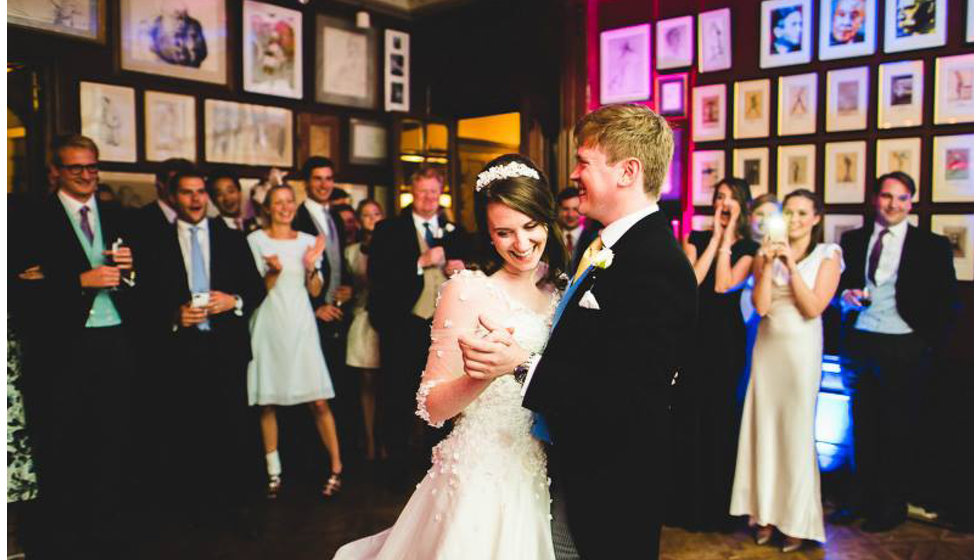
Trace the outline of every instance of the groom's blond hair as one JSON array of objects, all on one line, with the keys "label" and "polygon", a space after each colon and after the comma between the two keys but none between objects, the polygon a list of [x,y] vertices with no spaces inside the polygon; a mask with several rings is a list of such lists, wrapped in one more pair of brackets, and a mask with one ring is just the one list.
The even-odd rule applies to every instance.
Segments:
[{"label": "groom's blond hair", "polygon": [[644,191],[658,198],[674,151],[673,134],[667,120],[644,105],[616,104],[603,107],[582,117],[578,122],[575,129],[576,142],[579,146],[598,149],[606,155],[607,163],[612,165],[630,157],[638,159],[642,165],[644,176]]}]

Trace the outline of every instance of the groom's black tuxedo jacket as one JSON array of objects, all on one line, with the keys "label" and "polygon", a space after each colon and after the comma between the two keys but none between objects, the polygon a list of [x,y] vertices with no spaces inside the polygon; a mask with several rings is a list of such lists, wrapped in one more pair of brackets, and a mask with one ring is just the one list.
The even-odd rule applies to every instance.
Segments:
[{"label": "groom's black tuxedo jacket", "polygon": [[[292,225],[293,229],[315,236],[320,236],[320,231],[305,204],[299,204]],[[329,285],[331,273],[331,266],[327,254],[327,247],[325,244],[321,265],[321,271],[324,281],[324,285],[319,296],[311,297],[311,301],[315,309],[327,303],[326,299],[330,290],[336,288]],[[341,285],[351,285],[352,282],[350,272],[345,264],[343,243],[338,239],[334,243],[340,243],[341,265]],[[334,221],[335,229],[339,237],[343,235],[344,229],[343,222],[331,211],[331,217]]]}]

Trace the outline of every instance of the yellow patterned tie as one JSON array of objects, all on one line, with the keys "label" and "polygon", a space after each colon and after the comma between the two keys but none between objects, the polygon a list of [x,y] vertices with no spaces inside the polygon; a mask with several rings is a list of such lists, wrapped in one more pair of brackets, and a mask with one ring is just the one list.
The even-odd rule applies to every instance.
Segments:
[{"label": "yellow patterned tie", "polygon": [[602,242],[601,237],[597,235],[595,239],[590,243],[580,262],[574,277],[572,283],[576,282],[579,278],[589,267],[592,263],[593,258],[602,250]]}]

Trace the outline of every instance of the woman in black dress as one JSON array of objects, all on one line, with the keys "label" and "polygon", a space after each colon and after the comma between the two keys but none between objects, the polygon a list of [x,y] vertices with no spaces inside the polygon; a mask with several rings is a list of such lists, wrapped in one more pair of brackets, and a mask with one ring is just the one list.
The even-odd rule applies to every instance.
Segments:
[{"label": "woman in black dress", "polygon": [[732,527],[728,512],[738,440],[737,387],[744,368],[746,333],[739,302],[741,289],[749,275],[753,257],[760,246],[751,239],[747,206],[750,196],[748,185],[742,178],[725,178],[715,186],[713,199],[714,217],[711,231],[692,231],[684,244],[684,249],[694,268],[699,286],[698,330],[687,370],[678,382],[675,415],[673,458],[675,471],[670,512],[672,523],[690,530],[725,531]]}]

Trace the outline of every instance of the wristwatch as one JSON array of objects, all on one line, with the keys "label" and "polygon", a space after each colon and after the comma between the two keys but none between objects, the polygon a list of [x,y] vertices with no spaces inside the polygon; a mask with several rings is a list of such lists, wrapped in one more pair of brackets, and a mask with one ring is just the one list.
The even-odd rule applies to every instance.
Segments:
[{"label": "wristwatch", "polygon": [[239,317],[243,316],[243,309],[244,303],[242,299],[238,294],[234,296],[235,299],[234,314]]},{"label": "wristwatch", "polygon": [[533,364],[537,361],[538,355],[539,354],[531,353],[526,360],[516,367],[513,372],[515,379],[522,387]]}]

